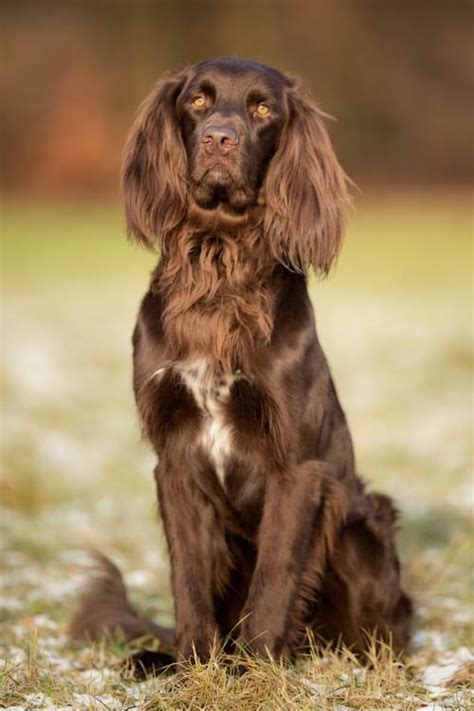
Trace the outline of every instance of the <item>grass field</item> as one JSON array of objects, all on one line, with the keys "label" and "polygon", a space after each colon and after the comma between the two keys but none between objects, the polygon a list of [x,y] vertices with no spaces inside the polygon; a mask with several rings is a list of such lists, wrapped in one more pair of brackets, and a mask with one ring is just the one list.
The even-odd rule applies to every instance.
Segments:
[{"label": "grass field", "polygon": [[405,665],[396,664],[384,650],[369,668],[361,668],[348,652],[337,658],[316,653],[291,668],[255,661],[246,676],[236,678],[215,661],[141,684],[124,679],[116,668],[124,647],[73,648],[65,635],[65,623],[87,562],[85,549],[92,545],[111,555],[124,569],[134,602],[164,624],[173,621],[167,562],[161,530],[156,520],[152,454],[140,439],[131,392],[130,337],[137,306],[155,259],[125,242],[118,207],[93,205],[7,204],[3,216],[3,329],[4,343],[1,506],[0,615],[1,707],[21,709],[52,708],[89,709],[363,709],[472,709],[469,685],[474,676],[470,595],[472,487],[471,356],[471,209],[466,195],[432,193],[371,200],[360,197],[339,265],[328,281],[311,285],[319,329],[355,439],[359,470],[371,485],[394,496],[402,512],[400,543],[406,586],[415,599],[417,615],[413,647]]}]

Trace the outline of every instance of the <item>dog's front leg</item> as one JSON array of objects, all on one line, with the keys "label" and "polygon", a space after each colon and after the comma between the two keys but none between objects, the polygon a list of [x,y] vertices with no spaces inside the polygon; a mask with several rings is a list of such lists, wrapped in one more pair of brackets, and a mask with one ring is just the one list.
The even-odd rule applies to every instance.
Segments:
[{"label": "dog's front leg", "polygon": [[268,473],[263,513],[259,529],[257,562],[247,600],[243,611],[240,638],[257,652],[284,656],[291,652],[289,641],[294,639],[295,608],[299,606],[298,599],[301,594],[301,581],[310,559],[313,575],[317,579],[325,569],[328,537],[334,537],[338,520],[342,521],[344,514],[344,493],[328,475],[322,462],[308,461],[284,473]]},{"label": "dog's front leg", "polygon": [[222,560],[216,560],[226,548],[222,530],[219,526],[213,507],[196,484],[194,471],[188,459],[174,460],[170,457],[163,457],[155,471],[160,509],[170,554],[172,587],[174,596],[176,623],[176,647],[178,656],[187,659],[196,654],[199,659],[204,660],[208,658],[212,648],[218,641],[213,602],[213,590],[215,586],[215,566],[222,566]]}]

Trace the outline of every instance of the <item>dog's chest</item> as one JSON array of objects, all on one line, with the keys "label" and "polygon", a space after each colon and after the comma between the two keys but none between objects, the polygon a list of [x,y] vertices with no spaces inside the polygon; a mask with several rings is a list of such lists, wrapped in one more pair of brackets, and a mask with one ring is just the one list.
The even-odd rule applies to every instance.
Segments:
[{"label": "dog's chest", "polygon": [[197,405],[202,410],[204,417],[199,443],[209,457],[214,467],[221,484],[224,485],[226,464],[232,450],[232,430],[227,418],[226,406],[230,398],[232,385],[238,378],[242,376],[240,372],[218,375],[214,373],[205,359],[201,359],[179,365],[179,371],[185,384],[193,395]]}]

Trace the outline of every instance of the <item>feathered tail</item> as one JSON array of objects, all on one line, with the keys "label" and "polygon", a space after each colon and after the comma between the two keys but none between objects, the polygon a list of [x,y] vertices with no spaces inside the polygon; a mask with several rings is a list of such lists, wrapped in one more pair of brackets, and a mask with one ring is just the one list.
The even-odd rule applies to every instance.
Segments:
[{"label": "feathered tail", "polygon": [[140,615],[130,602],[122,575],[117,566],[109,559],[95,550],[92,554],[94,564],[91,575],[79,597],[77,604],[70,619],[68,628],[71,639],[79,641],[84,640],[93,641],[119,634],[129,641],[150,635],[158,639],[161,643],[160,648],[170,655],[174,655],[174,629],[163,627]]}]

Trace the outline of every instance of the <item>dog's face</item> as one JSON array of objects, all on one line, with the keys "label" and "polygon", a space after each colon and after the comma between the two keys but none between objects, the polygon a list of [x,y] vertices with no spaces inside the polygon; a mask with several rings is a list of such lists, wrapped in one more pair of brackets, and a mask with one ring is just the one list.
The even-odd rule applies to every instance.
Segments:
[{"label": "dog's face", "polygon": [[317,271],[327,272],[338,253],[343,232],[348,197],[346,177],[335,156],[320,112],[294,79],[262,64],[230,58],[217,58],[196,64],[160,82],[143,103],[126,143],[122,173],[128,232],[149,247],[179,239],[180,230],[196,227],[202,231],[252,228],[260,229],[274,260],[303,271],[310,263]]},{"label": "dog's face", "polygon": [[197,66],[177,100],[177,114],[188,160],[188,174],[191,194],[198,205],[206,209],[214,209],[220,204],[224,210],[240,213],[256,203],[269,164],[276,150],[280,133],[287,116],[285,91],[289,82],[277,71],[256,63],[224,58],[203,62]]}]

